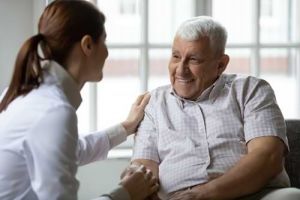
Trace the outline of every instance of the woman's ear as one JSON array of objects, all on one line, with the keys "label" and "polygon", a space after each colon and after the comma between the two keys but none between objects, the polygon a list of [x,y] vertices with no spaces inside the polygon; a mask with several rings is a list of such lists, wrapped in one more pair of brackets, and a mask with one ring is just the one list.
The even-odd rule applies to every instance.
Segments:
[{"label": "woman's ear", "polygon": [[219,61],[218,68],[218,75],[221,75],[225,70],[228,64],[230,59],[228,55],[227,54],[223,54],[220,59]]},{"label": "woman's ear", "polygon": [[93,46],[93,41],[91,37],[92,36],[86,35],[83,38],[82,36],[81,43],[80,42],[82,51],[86,56],[90,56],[92,52]]}]

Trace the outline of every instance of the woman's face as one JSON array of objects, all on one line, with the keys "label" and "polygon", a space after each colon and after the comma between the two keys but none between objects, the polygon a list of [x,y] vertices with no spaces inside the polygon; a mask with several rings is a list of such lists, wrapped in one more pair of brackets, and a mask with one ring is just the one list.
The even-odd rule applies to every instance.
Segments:
[{"label": "woman's face", "polygon": [[107,47],[105,43],[106,38],[106,34],[105,29],[103,33],[100,37],[96,43],[94,43],[94,47],[93,52],[91,56],[91,60],[89,68],[90,68],[89,73],[90,71],[90,77],[88,81],[101,81],[103,77],[103,68],[105,61],[108,56],[108,52]]}]

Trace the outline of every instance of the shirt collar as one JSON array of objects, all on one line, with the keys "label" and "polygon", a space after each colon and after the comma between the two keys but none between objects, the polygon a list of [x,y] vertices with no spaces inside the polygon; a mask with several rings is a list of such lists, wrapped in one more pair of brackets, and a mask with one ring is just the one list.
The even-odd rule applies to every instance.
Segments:
[{"label": "shirt collar", "polygon": [[224,85],[224,79],[223,75],[220,75],[220,76],[213,84],[203,91],[199,97],[195,100],[189,100],[179,96],[179,95],[176,94],[176,92],[172,86],[170,89],[170,94],[174,96],[179,102],[182,108],[183,108],[185,103],[195,103],[208,99],[212,101],[213,102],[216,98],[219,93],[223,87]]},{"label": "shirt collar", "polygon": [[79,90],[78,85],[68,72],[59,64],[52,60],[50,61],[45,61],[42,63],[42,67],[45,73],[50,75],[50,77],[45,76],[44,80],[46,84],[47,83],[56,82],[54,83],[60,86],[60,87],[63,91],[67,99],[72,106],[77,110],[77,109],[80,105],[82,101],[81,95]]}]

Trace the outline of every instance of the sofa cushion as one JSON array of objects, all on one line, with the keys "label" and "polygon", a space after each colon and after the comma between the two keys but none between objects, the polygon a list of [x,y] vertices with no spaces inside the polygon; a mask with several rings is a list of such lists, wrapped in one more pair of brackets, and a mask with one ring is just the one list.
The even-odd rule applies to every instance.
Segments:
[{"label": "sofa cushion", "polygon": [[300,120],[286,120],[287,132],[288,141],[290,149],[290,151],[287,156],[285,162],[285,166],[291,182],[291,186],[294,187],[300,188]]}]

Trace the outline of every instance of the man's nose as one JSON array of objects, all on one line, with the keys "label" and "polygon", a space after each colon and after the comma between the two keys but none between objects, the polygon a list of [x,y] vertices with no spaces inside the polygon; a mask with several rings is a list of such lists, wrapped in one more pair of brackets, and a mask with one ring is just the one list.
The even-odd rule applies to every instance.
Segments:
[{"label": "man's nose", "polygon": [[177,70],[176,70],[178,74],[188,74],[189,72],[189,67],[187,63],[183,60],[179,62],[177,68]]}]

